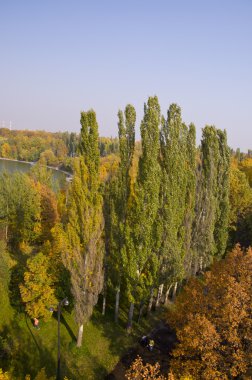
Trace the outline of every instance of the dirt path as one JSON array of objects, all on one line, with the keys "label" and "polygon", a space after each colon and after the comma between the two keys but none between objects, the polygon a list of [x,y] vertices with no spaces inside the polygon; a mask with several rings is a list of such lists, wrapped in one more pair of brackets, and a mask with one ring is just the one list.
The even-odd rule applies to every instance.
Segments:
[{"label": "dirt path", "polygon": [[169,360],[171,351],[175,343],[176,339],[174,332],[170,328],[165,322],[161,321],[156,328],[151,331],[148,336],[154,340],[155,345],[152,353],[146,347],[142,347],[139,342],[136,346],[129,350],[127,354],[123,356],[114,369],[105,379],[108,380],[125,380],[125,373],[131,364],[138,355],[142,357],[143,361],[148,363],[153,364],[158,361],[161,367],[161,371],[165,374],[169,373],[168,372],[169,366]]}]

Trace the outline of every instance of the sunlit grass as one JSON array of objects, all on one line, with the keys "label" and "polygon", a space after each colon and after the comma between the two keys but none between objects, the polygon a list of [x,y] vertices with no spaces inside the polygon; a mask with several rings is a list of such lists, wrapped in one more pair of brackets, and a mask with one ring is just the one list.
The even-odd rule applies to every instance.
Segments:
[{"label": "sunlit grass", "polygon": [[[139,337],[145,332],[149,332],[150,326],[155,323],[155,316],[147,319],[143,319],[141,325],[135,324],[132,335],[128,335],[125,328],[126,323],[125,319],[127,314],[122,312],[120,323],[116,325],[113,321],[111,315],[104,317],[96,311],[92,320],[84,326],[83,343],[81,348],[76,348],[76,343],[77,327],[74,321],[73,315],[65,311],[63,312],[61,326],[61,361],[62,375],[67,375],[71,380],[83,379],[94,380],[104,379],[105,375],[111,372],[123,354],[131,347],[135,345]],[[57,353],[57,323],[56,314],[48,323],[40,322],[40,330],[36,330],[33,326],[32,321],[23,314],[19,314],[12,323],[7,325],[8,333],[13,339],[15,348],[11,365],[12,372],[18,377],[26,373],[30,373],[33,377],[41,368],[45,368],[48,375],[52,376],[56,373]]]}]

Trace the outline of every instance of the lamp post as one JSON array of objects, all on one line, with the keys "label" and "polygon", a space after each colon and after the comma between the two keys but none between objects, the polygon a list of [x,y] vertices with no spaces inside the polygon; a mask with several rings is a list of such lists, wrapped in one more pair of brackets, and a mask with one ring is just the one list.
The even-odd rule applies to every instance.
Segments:
[{"label": "lamp post", "polygon": [[52,312],[57,310],[58,318],[58,346],[57,363],[57,373],[56,380],[61,380],[60,365],[60,320],[61,310],[62,306],[66,306],[69,305],[69,302],[67,298],[65,298],[61,301],[60,301],[58,305],[56,310],[52,307],[50,307],[50,311]]}]

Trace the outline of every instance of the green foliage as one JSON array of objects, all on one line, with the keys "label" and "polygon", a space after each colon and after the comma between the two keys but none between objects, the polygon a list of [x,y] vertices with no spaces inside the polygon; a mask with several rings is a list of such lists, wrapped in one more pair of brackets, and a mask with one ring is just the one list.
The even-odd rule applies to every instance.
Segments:
[{"label": "green foliage", "polygon": [[8,294],[9,288],[8,290],[10,279],[10,270],[14,263],[11,259],[5,243],[4,241],[0,240],[0,280],[1,278],[0,285],[0,295],[1,293],[0,300],[0,329],[7,322],[12,319],[13,315],[13,310],[11,309]]},{"label": "green foliage", "polygon": [[134,302],[140,299],[145,295],[152,283],[157,270],[157,262],[155,254],[155,236],[154,223],[156,218],[159,205],[160,169],[158,160],[160,147],[159,142],[160,108],[157,97],[150,97],[144,109],[144,115],[141,128],[142,154],[139,161],[139,168],[134,191],[134,195],[128,213],[125,230],[125,244],[122,252],[123,264],[127,271],[127,288],[129,300]]},{"label": "green foliage", "polygon": [[124,277],[122,257],[122,250],[125,244],[125,235],[126,231],[125,226],[131,189],[130,169],[131,169],[135,145],[135,129],[136,113],[134,107],[131,105],[126,105],[124,115],[122,111],[118,111],[118,127],[119,141],[120,161],[118,170],[115,177],[111,179],[106,187],[104,196],[105,202],[104,206],[105,216],[106,250],[106,263],[109,268],[109,279],[117,290],[120,288],[120,284]]},{"label": "green foliage", "polygon": [[216,253],[216,248],[214,240],[214,232],[216,216],[217,201],[216,197],[217,191],[217,167],[219,156],[217,134],[216,128],[207,126],[203,130],[201,148],[201,165],[199,166],[198,179],[198,187],[196,205],[196,215],[193,246],[196,251],[196,259],[207,264],[211,261],[211,257]]},{"label": "green foliage", "polygon": [[194,224],[192,246],[195,253],[195,261],[194,265],[196,269],[200,267],[205,266],[212,262],[214,256],[222,257],[226,248],[228,234],[229,206],[229,187],[230,155],[228,145],[227,147],[226,133],[219,130],[212,126],[206,126],[203,130],[201,149],[201,160],[198,165],[197,180],[196,213]]},{"label": "green foliage", "polygon": [[232,165],[231,167],[230,186],[230,207],[229,226],[230,230],[229,237],[229,245],[239,242],[244,246],[248,246],[252,244],[252,190],[244,173],[239,170],[236,166]]},{"label": "green foliage", "polygon": [[16,173],[11,176],[5,173],[0,176],[0,220],[6,231],[6,239],[11,238],[15,243],[22,242],[33,242],[38,237],[39,231],[40,205],[40,197],[32,180],[25,174]]},{"label": "green foliage", "polygon": [[5,229],[5,235],[6,241],[8,238],[8,228],[12,220],[14,219],[15,215],[15,210],[13,198],[13,188],[11,178],[7,173],[3,173],[0,177],[0,226]]},{"label": "green foliage", "polygon": [[40,232],[39,241],[44,242],[52,240],[51,231],[54,227],[59,221],[59,216],[57,206],[57,201],[55,193],[51,189],[44,185],[37,184],[36,188],[40,196]]},{"label": "green foliage", "polygon": [[[16,261],[16,266],[10,269],[6,261],[7,249],[0,244],[0,305],[11,321],[13,313],[8,302],[8,285],[12,303],[20,311],[24,302],[28,315],[47,319],[49,306],[56,306],[57,300],[69,296],[70,287],[73,297],[75,319],[79,327],[87,322],[84,346],[78,352],[66,345],[69,355],[67,359],[77,379],[83,371],[75,368],[76,360],[82,369],[87,365],[95,371],[97,345],[93,345],[91,329],[100,345],[105,328],[98,332],[89,321],[102,288],[110,309],[112,301],[111,294],[121,294],[121,310],[131,302],[132,315],[134,304],[145,305],[150,293],[156,295],[155,288],[164,284],[169,286],[188,277],[212,262],[213,258],[223,256],[226,246],[229,212],[229,198],[231,205],[230,222],[233,232],[232,240],[240,239],[247,244],[252,235],[251,193],[244,175],[237,169],[231,171],[231,190],[229,194],[229,152],[225,133],[209,126],[204,129],[201,147],[196,152],[195,143],[195,127],[191,124],[188,128],[182,121],[181,110],[175,103],[169,107],[167,119],[162,118],[157,97],[150,97],[144,108],[144,115],[141,125],[141,142],[135,143],[135,131],[136,115],[134,107],[130,105],[118,113],[119,139],[99,138],[95,111],[81,112],[81,135],[64,133],[58,134],[0,131],[0,155],[27,159],[41,159],[33,168],[31,176],[3,174],[0,179],[0,236],[6,240],[7,246]],[[55,165],[65,160],[68,153],[68,163],[74,172],[73,181],[56,196],[51,187],[51,176],[43,163]],[[101,351],[100,368],[105,377],[106,358]],[[49,344],[50,334],[42,336],[54,356],[53,345]],[[43,365],[36,363],[36,370],[31,371],[32,378]],[[244,162],[243,169],[248,175],[250,164]],[[198,336],[204,323],[198,319]],[[107,340],[99,350],[109,350]],[[118,352],[119,343],[112,360],[115,365]],[[13,355],[22,361],[17,348]],[[29,351],[27,342],[25,354],[32,356]],[[207,343],[210,335],[205,333],[204,338]],[[45,324],[49,332],[51,324]],[[19,284],[23,303],[20,300]],[[215,331],[208,325],[210,333]],[[104,258],[104,244],[107,253]],[[65,337],[68,345],[71,341]],[[15,366],[20,367],[16,359]],[[5,321],[0,319],[0,326]]]},{"label": "green foliage", "polygon": [[181,280],[184,275],[184,270],[185,248],[189,252],[191,229],[195,200],[195,129],[192,125],[189,132],[187,127],[182,123],[181,114],[181,110],[176,104],[172,104],[169,109],[167,121],[163,120],[163,124],[161,132],[161,158],[162,174],[159,219],[161,239],[159,243],[160,249],[160,260],[161,270],[166,281],[171,282]]},{"label": "green foliage", "polygon": [[47,168],[45,162],[44,164],[42,160],[39,160],[36,164],[32,166],[30,173],[30,175],[33,179],[35,181],[47,186],[47,187],[52,188],[52,171]]},{"label": "green foliage", "polygon": [[184,263],[184,267],[186,275],[192,275],[192,266],[194,253],[192,247],[192,240],[193,224],[195,217],[196,193],[196,130],[194,124],[190,124],[188,129],[187,140],[186,165],[186,170],[187,174],[186,177],[187,183],[187,187],[185,201],[185,210],[184,225],[185,231],[184,246],[185,258]]},{"label": "green foliage", "polygon": [[113,154],[117,154],[119,150],[119,143],[118,138],[114,138],[110,137],[111,138],[103,137],[99,137],[99,146],[100,156],[103,157]]},{"label": "green foliage", "polygon": [[89,187],[96,184],[92,184],[92,180],[97,180],[97,175],[99,168],[99,159],[98,136],[98,125],[96,120],[96,116],[95,111],[91,110],[87,112],[81,112],[81,130],[80,135],[79,150],[82,157],[84,157],[84,161],[90,174],[89,178],[88,178],[90,182]]},{"label": "green foliage", "polygon": [[230,150],[227,144],[227,138],[226,131],[217,130],[217,134],[219,146],[219,160],[217,170],[217,203],[216,218],[214,234],[215,243],[217,252],[217,256],[222,257],[224,254],[226,249],[228,236],[229,214],[230,210],[229,202],[230,172]]}]

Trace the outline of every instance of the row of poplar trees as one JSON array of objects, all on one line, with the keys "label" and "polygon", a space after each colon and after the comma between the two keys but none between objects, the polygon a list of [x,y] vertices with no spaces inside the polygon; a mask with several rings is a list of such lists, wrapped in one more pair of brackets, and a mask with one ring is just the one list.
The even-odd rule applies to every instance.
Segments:
[{"label": "row of poplar trees", "polygon": [[98,127],[94,111],[81,112],[80,156],[75,161],[74,176],[67,195],[67,211],[65,221],[65,231],[68,243],[64,256],[64,262],[71,274],[72,291],[75,302],[75,316],[79,327],[78,346],[81,345],[84,323],[90,316],[101,292],[103,293],[103,314],[107,303],[114,304],[115,312],[115,321],[118,321],[120,306],[129,307],[128,328],[131,329],[135,304],[140,317],[145,307],[149,311],[154,303],[158,306],[161,299],[167,300],[171,291],[175,294],[178,283],[202,270],[212,262],[214,257],[219,258],[223,256],[226,248],[228,230],[229,196],[229,178],[230,156],[227,144],[226,133],[211,126],[206,126],[203,130],[201,146],[197,149],[195,139],[195,125],[186,126],[181,119],[181,109],[175,104],[170,105],[166,118],[162,116],[157,96],[149,98],[144,107],[144,115],[141,124],[141,145],[135,142],[136,111],[132,105],[127,105],[124,112],[119,111],[118,120],[120,163],[117,171],[109,176],[105,184],[100,183],[99,170]]}]

